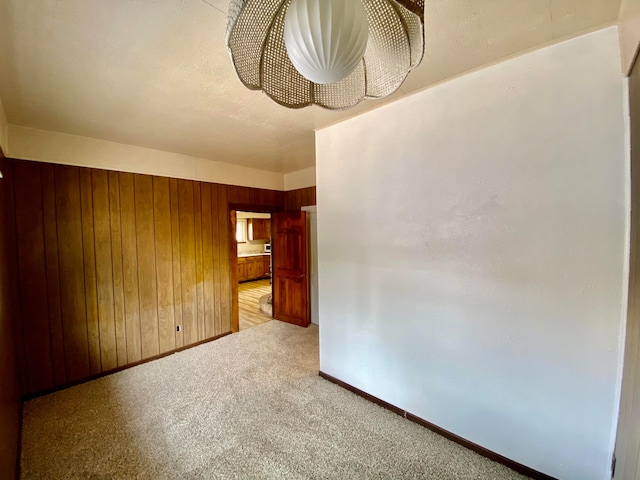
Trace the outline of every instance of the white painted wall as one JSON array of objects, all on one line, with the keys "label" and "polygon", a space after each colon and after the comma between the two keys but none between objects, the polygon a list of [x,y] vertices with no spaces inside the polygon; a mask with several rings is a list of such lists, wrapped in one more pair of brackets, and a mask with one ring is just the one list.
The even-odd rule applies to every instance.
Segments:
[{"label": "white painted wall", "polygon": [[277,173],[163,151],[91,138],[10,125],[9,130],[9,149],[5,152],[6,156],[18,159],[39,161],[153,175],[234,185],[279,190],[284,190],[284,174]]},{"label": "white painted wall", "polygon": [[316,177],[315,166],[300,170],[288,173],[284,175],[284,187],[285,191],[289,191],[304,188],[311,187],[316,185]]},{"label": "white painted wall", "polygon": [[565,480],[608,479],[619,386],[619,339],[623,324],[623,286],[627,213],[625,209],[625,136],[623,114],[623,79],[620,69],[617,28],[612,27],[519,57],[416,94],[317,133],[317,167],[321,370],[489,449],[535,469]]}]

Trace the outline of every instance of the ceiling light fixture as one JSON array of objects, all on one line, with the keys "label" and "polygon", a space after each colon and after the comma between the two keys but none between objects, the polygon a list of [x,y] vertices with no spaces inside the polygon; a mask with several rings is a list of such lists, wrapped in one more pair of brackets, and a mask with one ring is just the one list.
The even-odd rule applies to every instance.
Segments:
[{"label": "ceiling light fixture", "polygon": [[365,98],[380,98],[388,96],[398,89],[410,71],[421,63],[424,49],[424,0],[230,0],[226,41],[237,76],[247,88],[263,91],[276,102],[289,108],[299,108],[315,104],[330,109],[346,109],[354,106]]}]

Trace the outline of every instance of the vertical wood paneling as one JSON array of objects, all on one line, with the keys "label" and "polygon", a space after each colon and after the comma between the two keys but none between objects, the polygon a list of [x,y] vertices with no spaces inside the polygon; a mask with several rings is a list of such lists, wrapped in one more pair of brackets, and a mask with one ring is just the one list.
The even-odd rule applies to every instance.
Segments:
[{"label": "vertical wood paneling", "polygon": [[96,374],[102,372],[100,348],[100,341],[98,317],[97,286],[95,260],[95,249],[93,217],[92,182],[90,169],[80,169],[81,203],[81,211],[84,267],[85,285],[85,297],[90,369],[91,374]]},{"label": "vertical wood paneling", "polygon": [[174,300],[173,291],[174,287],[173,268],[171,209],[171,204],[169,178],[154,177],[153,182],[154,210],[154,217],[157,284],[159,349],[160,353],[170,352],[175,349],[176,343],[174,317]]},{"label": "vertical wood paneling", "polygon": [[128,173],[119,173],[120,193],[120,209],[122,249],[123,278],[127,349],[127,363],[139,362],[142,358],[139,296],[137,250],[135,203],[135,193],[133,175]]},{"label": "vertical wood paneling", "polygon": [[221,307],[222,331],[226,332],[231,331],[232,312],[231,307],[232,302],[231,293],[230,245],[230,224],[227,195],[227,189],[224,185],[219,189],[218,204],[219,228],[219,234],[220,262],[219,266],[221,279]]},{"label": "vertical wood paneling", "polygon": [[249,202],[252,204],[258,204],[258,199],[259,195],[258,193],[258,189],[252,188],[248,188],[249,192]]},{"label": "vertical wood paneling", "polygon": [[5,196],[3,200],[6,201],[6,238],[8,254],[7,262],[8,272],[8,282],[15,287],[10,289],[9,295],[11,316],[14,320],[13,323],[15,328],[13,332],[15,347],[16,360],[18,371],[19,386],[21,394],[29,393],[24,342],[23,324],[20,311],[19,278],[17,259],[17,250],[16,227],[17,221],[15,207],[15,163],[4,160],[3,172],[4,178],[3,184],[1,188],[5,188]]},{"label": "vertical wood paneling", "polygon": [[[266,205],[276,205],[276,191],[264,190],[264,200],[263,204]],[[284,208],[285,206],[284,204],[280,205],[280,206]]]},{"label": "vertical wood paneling", "polygon": [[63,323],[66,368],[68,381],[76,381],[87,377],[90,373],[86,307],[86,296],[84,274],[84,266],[82,233],[82,220],[79,169],[74,167],[56,166],[54,170],[56,197],[56,213],[58,233],[61,303]]},{"label": "vertical wood paneling", "polygon": [[290,191],[285,193],[285,207],[287,211],[292,211],[296,210],[296,206],[295,201],[296,200],[295,191]]},{"label": "vertical wood paneling", "polygon": [[212,209],[211,188],[211,184],[201,183],[202,215],[202,237],[203,275],[204,309],[204,327],[203,338],[208,338],[216,336],[214,312],[214,300],[215,298],[214,287],[213,240],[212,227]]},{"label": "vertical wood paneling", "polygon": [[303,194],[304,190],[303,189],[299,189],[294,192],[295,194],[295,204],[297,210],[303,206]]},{"label": "vertical wood paneling", "polygon": [[15,328],[19,323],[19,317],[14,316],[12,296],[12,291],[18,291],[17,283],[13,283],[12,274],[9,269],[11,259],[16,257],[15,244],[8,243],[8,231],[15,230],[15,222],[11,223],[9,218],[10,214],[7,210],[8,201],[4,198],[9,189],[8,185],[14,181],[10,171],[6,167],[1,149],[0,152],[0,169],[5,177],[0,182],[0,338],[0,471],[4,478],[19,478],[14,475],[18,472],[20,442],[21,416],[20,386],[16,361],[16,349],[22,350],[22,342],[18,342],[14,334]]},{"label": "vertical wood paneling", "polygon": [[287,211],[297,211],[305,206],[316,205],[316,186],[284,192],[276,192],[283,194],[285,207]]},{"label": "vertical wood paneling", "polygon": [[194,220],[195,242],[196,268],[196,287],[197,309],[197,339],[202,340],[205,338],[204,333],[205,329],[204,316],[204,297],[203,284],[204,280],[203,273],[203,255],[202,251],[203,247],[202,230],[202,211],[201,184],[198,182],[194,182]]},{"label": "vertical wood paneling", "polygon": [[16,216],[22,220],[17,225],[17,237],[20,301],[20,308],[22,316],[24,343],[29,391],[34,391],[49,388],[54,384],[48,315],[45,254],[42,203],[42,188],[39,164],[21,163],[16,168],[15,202]]},{"label": "vertical wood paneling", "polygon": [[58,237],[56,217],[56,206],[54,176],[54,169],[52,165],[43,164],[41,168],[42,176],[42,193],[45,247],[46,274],[47,282],[47,298],[49,317],[49,329],[51,341],[51,350],[53,367],[54,385],[66,384],[65,354],[60,297],[60,282],[58,258]]},{"label": "vertical wood paneling", "polygon": [[108,176],[109,188],[109,205],[111,232],[112,258],[114,303],[114,319],[116,334],[117,363],[120,368],[128,363],[127,346],[127,333],[125,304],[123,259],[122,246],[122,234],[120,208],[120,189],[119,174],[116,172],[109,172]]},{"label": "vertical wood paneling", "polygon": [[304,206],[309,204],[310,190],[307,188],[301,190],[300,201],[300,206]]},{"label": "vertical wood paneling", "polygon": [[194,215],[193,182],[178,180],[179,199],[180,241],[182,289],[182,313],[184,346],[197,342],[197,303],[196,280],[195,226]]},{"label": "vertical wood paneling", "polygon": [[147,175],[134,175],[136,221],[136,231],[138,270],[138,278],[140,313],[141,345],[142,360],[159,354],[158,309],[155,244],[153,184],[152,177]]},{"label": "vertical wood paneling", "polygon": [[234,186],[227,186],[221,185],[221,187],[225,189],[229,203],[240,203],[240,187]]},{"label": "vertical wood paneling", "polygon": [[222,302],[221,294],[222,290],[221,263],[220,235],[219,204],[219,190],[225,187],[217,185],[212,185],[211,194],[211,198],[212,204],[211,208],[212,222],[212,248],[214,271],[214,330],[216,335],[223,333],[222,322],[222,310],[221,306]]},{"label": "vertical wood paneling", "polygon": [[175,336],[175,340],[176,348],[181,348],[184,344],[184,330],[177,331],[178,326],[182,327],[182,310],[183,306],[182,297],[181,249],[180,246],[180,229],[179,206],[178,181],[175,179],[170,179],[170,186],[171,227],[172,237],[173,288],[174,310],[174,320],[176,329]]},{"label": "vertical wood paneling", "polygon": [[10,160],[4,168],[7,173],[5,180],[9,248],[16,252],[8,261],[10,271],[15,272],[17,333],[19,369],[24,380],[23,391],[28,394],[71,383],[230,332],[232,327],[232,278],[230,264],[231,235],[229,213],[229,201],[283,208],[287,195],[280,192],[48,164]]},{"label": "vertical wood paneling", "polygon": [[[266,204],[269,205],[280,205],[285,208],[285,198],[284,196],[285,192],[281,192],[269,191],[266,194]],[[278,194],[283,194],[279,196]]]},{"label": "vertical wood paneling", "polygon": [[111,231],[108,172],[100,170],[91,170],[92,179],[95,249],[98,319],[100,339],[101,364],[103,370],[111,370],[118,366],[117,358],[116,333],[114,302],[114,280],[113,273]]},{"label": "vertical wood paneling", "polygon": [[249,191],[250,189],[246,187],[238,187],[238,202],[243,204],[247,204],[251,203],[251,199]]}]

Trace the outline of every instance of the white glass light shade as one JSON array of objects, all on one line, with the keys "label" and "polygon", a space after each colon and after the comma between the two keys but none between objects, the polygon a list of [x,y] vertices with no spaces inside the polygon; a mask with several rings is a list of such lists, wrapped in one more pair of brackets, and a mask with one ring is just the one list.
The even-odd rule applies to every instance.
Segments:
[{"label": "white glass light shade", "polygon": [[361,0],[292,0],[288,8],[284,25],[284,41],[288,56],[294,66],[306,79],[319,84],[331,84],[346,78],[361,62],[366,50],[368,38],[368,28],[367,13]]}]

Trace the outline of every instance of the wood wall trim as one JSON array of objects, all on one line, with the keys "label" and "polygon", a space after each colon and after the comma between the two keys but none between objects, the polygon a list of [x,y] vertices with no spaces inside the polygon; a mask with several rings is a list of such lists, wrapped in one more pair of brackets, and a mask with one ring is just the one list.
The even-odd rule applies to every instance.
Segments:
[{"label": "wood wall trim", "polygon": [[533,469],[501,455],[485,448],[464,438],[446,430],[416,415],[410,413],[402,409],[363,391],[324,372],[320,371],[319,376],[359,396],[399,415],[430,430],[479,454],[493,461],[500,463],[517,472],[527,476],[535,480],[558,480],[555,478]]},{"label": "wood wall trim", "polygon": [[22,353],[22,330],[17,327],[17,282],[15,266],[15,242],[13,236],[14,229],[13,194],[11,180],[13,173],[12,167],[4,158],[0,149],[0,169],[3,173],[4,178],[0,180],[0,242],[0,393],[0,454],[0,478],[20,478],[20,455],[22,428],[21,375],[24,357]]},{"label": "wood wall trim", "polygon": [[316,205],[316,186],[304,188],[288,191],[285,194],[285,209],[288,211],[298,211],[304,206]]}]

